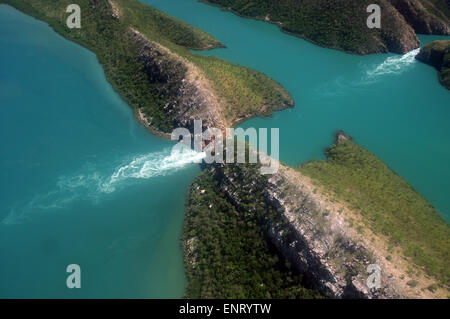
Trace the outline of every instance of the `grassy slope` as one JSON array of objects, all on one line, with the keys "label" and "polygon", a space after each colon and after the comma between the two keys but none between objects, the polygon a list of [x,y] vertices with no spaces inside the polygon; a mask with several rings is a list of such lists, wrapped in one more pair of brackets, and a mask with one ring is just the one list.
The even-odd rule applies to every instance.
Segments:
[{"label": "grassy slope", "polygon": [[[82,29],[68,29],[65,24],[66,17],[65,8],[72,2],[68,0],[0,0],[0,3],[7,3],[26,13],[46,22],[59,33],[66,38],[84,46],[96,54],[105,71],[108,80],[127,103],[136,109],[141,108],[147,116],[151,118],[156,129],[169,133],[173,128],[173,124],[167,117],[164,110],[166,100],[148,80],[148,76],[142,63],[139,59],[136,47],[124,34],[129,26],[136,28],[151,40],[161,44],[177,54],[187,58],[202,68],[212,82],[221,99],[228,102],[223,106],[226,113],[232,123],[246,114],[266,113],[263,106],[267,104],[274,107],[283,106],[286,100],[293,103],[287,92],[274,81],[259,72],[218,59],[209,57],[204,57],[190,53],[188,49],[207,49],[224,46],[209,35],[183,22],[135,0],[114,0],[116,5],[120,8],[121,18],[117,19],[112,16],[112,11],[107,0],[81,0],[76,3],[81,6]],[[223,90],[224,82],[229,83],[229,89]],[[247,96],[254,98],[248,101]]]},{"label": "grassy slope", "polygon": [[138,1],[131,0],[113,0],[120,9],[121,19],[125,25],[130,25],[137,29],[149,38],[166,46],[172,43],[188,48],[199,50],[218,47],[224,47],[221,43],[208,34],[182,21],[168,15],[156,9]]},{"label": "grassy slope", "polygon": [[279,84],[262,73],[245,67],[238,67],[230,63],[224,63],[224,61],[215,57],[207,57],[191,54],[187,57],[203,70],[208,78],[212,81],[216,91],[226,102],[226,107],[221,111],[229,124],[234,127],[245,119],[257,115],[270,115],[272,110],[276,110],[286,107],[286,105],[292,106],[294,103],[292,99],[285,89]]},{"label": "grassy slope", "polygon": [[380,159],[352,141],[348,140],[331,146],[327,153],[328,160],[306,163],[297,168],[303,173],[320,182],[328,192],[330,196],[335,196],[340,200],[347,202],[352,210],[360,213],[367,226],[376,233],[388,236],[391,246],[400,248],[406,256],[411,257],[412,261],[423,268],[427,274],[435,276],[442,284],[449,285],[450,271],[448,267],[450,260],[450,229],[448,225],[428,202],[400,177],[388,168]]},{"label": "grassy slope", "polygon": [[[120,7],[126,9],[122,11],[125,23],[133,26],[139,30],[149,39],[155,40],[170,49],[170,50],[192,62],[204,72],[206,76],[212,83],[216,94],[218,94],[223,103],[222,115],[231,126],[235,126],[243,120],[252,116],[261,115],[263,116],[270,115],[273,110],[285,108],[287,105],[292,106],[294,103],[288,92],[278,83],[261,72],[242,66],[236,65],[215,57],[199,55],[188,51],[185,47],[192,48],[192,45],[183,47],[173,44],[157,34],[153,30],[152,24],[147,23],[149,18],[146,14],[147,10],[152,10],[160,14],[164,14],[154,9],[143,4],[132,1],[133,5],[130,4],[128,0],[115,0]],[[206,37],[206,48],[223,46],[223,44],[217,43],[210,44],[210,39]],[[183,39],[177,36],[178,41],[177,44],[182,43]],[[202,33],[199,37],[204,38],[206,34]],[[186,25],[189,29],[193,29],[193,27]],[[189,38],[190,33],[184,36]]]},{"label": "grassy slope", "polygon": [[[244,209],[237,210],[219,189],[217,179],[213,177],[211,169],[206,169],[193,181],[188,194],[183,238],[188,285],[185,297],[192,298],[316,298],[320,296],[317,292],[303,287],[301,276],[292,272],[290,265],[286,264],[264,237],[262,229],[263,225],[262,216],[257,213],[248,213],[250,207],[255,208],[260,213],[259,202],[263,200],[254,195],[242,196],[243,203],[239,206]],[[249,167],[248,172],[254,172],[254,167]]]}]

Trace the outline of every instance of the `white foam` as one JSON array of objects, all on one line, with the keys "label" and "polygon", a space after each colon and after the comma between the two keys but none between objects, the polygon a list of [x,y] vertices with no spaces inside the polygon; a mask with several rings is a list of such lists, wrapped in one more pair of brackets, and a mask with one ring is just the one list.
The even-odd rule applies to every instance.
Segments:
[{"label": "white foam", "polygon": [[381,76],[387,74],[398,74],[402,73],[408,69],[408,67],[415,63],[415,56],[420,52],[420,47],[407,53],[401,56],[393,56],[388,58],[382,63],[375,68],[367,71],[367,75],[371,78]]},{"label": "white foam", "polygon": [[196,152],[185,147],[184,148],[174,147],[160,152],[156,152],[137,156],[127,163],[116,168],[112,174],[103,176],[94,169],[93,173],[86,172],[79,174],[67,176],[60,176],[55,188],[46,193],[38,194],[25,203],[20,203],[11,208],[8,214],[1,222],[5,225],[10,225],[19,224],[25,221],[33,212],[60,209],[77,200],[89,200],[97,204],[106,194],[110,194],[117,190],[119,186],[125,186],[127,180],[132,181],[138,179],[148,179],[153,177],[171,174],[191,163],[199,163],[207,155],[202,152]]},{"label": "white foam", "polygon": [[106,182],[99,185],[99,190],[106,193],[114,192],[115,188],[115,185],[127,179],[147,179],[155,176],[159,176],[174,172],[191,163],[199,163],[207,155],[204,153],[196,152],[190,149],[184,148],[173,148],[168,155],[166,150],[165,152],[152,153],[134,158],[131,162],[116,169],[116,170]]}]

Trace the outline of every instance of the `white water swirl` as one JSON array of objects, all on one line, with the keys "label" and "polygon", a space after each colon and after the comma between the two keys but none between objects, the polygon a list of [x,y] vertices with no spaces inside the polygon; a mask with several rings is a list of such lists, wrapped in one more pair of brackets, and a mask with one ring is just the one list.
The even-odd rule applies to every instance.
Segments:
[{"label": "white water swirl", "polygon": [[67,176],[60,176],[56,185],[55,189],[43,194],[38,194],[26,203],[20,203],[11,208],[8,215],[1,221],[5,225],[10,225],[22,223],[25,220],[35,211],[42,211],[54,209],[60,209],[77,200],[90,200],[95,203],[99,202],[103,196],[112,193],[127,182],[131,182],[138,179],[147,179],[158,176],[162,176],[172,174],[189,164],[194,163],[199,163],[205,157],[205,153],[199,153],[187,148],[170,148],[163,151],[136,156],[129,162],[118,167],[110,175],[102,176],[98,171]]}]

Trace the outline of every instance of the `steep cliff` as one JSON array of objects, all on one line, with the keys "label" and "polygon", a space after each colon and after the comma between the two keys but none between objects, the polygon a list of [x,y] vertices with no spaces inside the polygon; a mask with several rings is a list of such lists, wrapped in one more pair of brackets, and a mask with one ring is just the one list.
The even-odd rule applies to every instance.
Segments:
[{"label": "steep cliff", "polygon": [[[148,81],[157,91],[165,103],[164,108],[164,112],[166,116],[170,120],[174,127],[185,127],[193,131],[193,119],[202,120],[204,127],[214,127],[225,128],[220,111],[219,102],[211,83],[205,77],[199,68],[185,58],[158,43],[149,40],[138,31],[132,28],[126,34],[136,45],[138,52],[139,59],[143,64],[146,71]],[[149,116],[145,118],[146,125],[152,125],[152,118]],[[142,107],[143,114],[146,114],[146,106]]]},{"label": "steep cliff", "polygon": [[[252,211],[247,211],[248,214],[260,214],[264,217],[265,232],[266,236],[292,265],[298,271],[302,274],[310,286],[321,291],[324,295],[340,298],[372,298],[380,296],[388,298],[397,297],[398,294],[392,280],[386,280],[382,282],[383,293],[371,292],[366,285],[367,273],[366,269],[369,264],[373,264],[377,261],[372,252],[361,242],[352,239],[342,218],[335,212],[328,211],[313,194],[313,190],[308,188],[308,184],[303,183],[302,177],[283,166],[279,172],[264,182],[263,198],[267,209],[274,209],[274,214],[268,215],[256,209]],[[247,178],[245,190],[239,179],[251,176],[251,171],[237,171],[245,167],[237,165],[233,168],[225,168],[217,170],[221,189],[238,208],[247,203],[245,198],[256,191],[251,188],[263,180],[249,183]]]},{"label": "steep cliff", "polygon": [[[293,266],[266,237],[262,231],[266,223],[262,214],[254,213],[268,209],[267,214],[276,214],[269,206],[265,207],[264,200],[262,196],[266,183],[253,184],[256,180],[248,178],[253,175],[251,170],[242,171],[254,192],[247,202],[246,194],[232,196],[223,190],[225,182],[222,169],[211,168],[204,171],[194,179],[188,193],[183,238],[185,261],[185,266],[188,282],[185,297],[191,298],[316,298],[321,296],[316,290],[308,288],[302,276]],[[243,206],[248,207],[249,211],[242,210]]]},{"label": "steep cliff", "polygon": [[[450,34],[449,22],[450,24],[449,18],[446,14],[446,10],[441,10],[428,0],[389,0],[405,19],[414,29],[416,33],[425,34],[446,35]],[[448,2],[441,1],[443,6],[448,5]]]},{"label": "steep cliff", "polygon": [[439,82],[445,87],[450,90],[450,40],[437,40],[429,43],[422,48],[419,53],[416,57],[418,60],[428,64],[436,68],[438,72]]},{"label": "steep cliff", "polygon": [[[383,203],[379,204],[385,215],[379,222],[379,212],[361,200],[354,202],[350,196],[332,192],[325,183],[326,179],[308,177],[303,171],[283,166],[273,176],[261,176],[257,165],[239,164],[215,165],[202,173],[211,175],[216,183],[213,187],[198,182],[190,192],[186,227],[190,228],[184,235],[185,250],[185,257],[189,281],[208,287],[208,283],[201,280],[208,263],[201,257],[211,253],[200,232],[208,228],[207,220],[203,228],[188,227],[193,221],[190,209],[202,203],[202,195],[214,193],[218,196],[224,196],[235,209],[234,214],[241,216],[258,216],[257,222],[247,223],[247,227],[255,227],[264,233],[265,237],[303,278],[306,285],[319,291],[324,295],[336,298],[446,298],[448,294],[448,279],[445,268],[448,263],[448,242],[449,228],[436,212],[428,208],[426,201],[391,171],[384,172],[383,164],[375,158],[368,158],[368,168],[352,171],[359,180],[370,180],[380,174],[393,181],[397,190],[391,190],[389,185],[380,195],[377,182],[370,183],[367,193],[358,194],[361,198],[369,200],[380,197],[388,204],[392,201],[405,203],[405,214],[410,221],[396,220],[398,212]],[[221,209],[210,197],[205,208],[196,210],[196,219],[201,219],[203,215],[218,216]],[[380,269],[380,287],[374,287],[369,283],[372,269],[368,266]],[[359,163],[366,153],[357,147],[344,154]],[[339,144],[347,147],[352,142],[341,134],[337,140]],[[410,252],[409,247],[416,247],[420,254]],[[314,176],[312,167],[306,167],[306,172]],[[228,256],[226,251],[221,253],[222,259]],[[220,226],[222,219],[215,220],[211,217]],[[407,227],[407,233],[403,232],[402,227]],[[227,274],[229,269],[220,270]],[[429,227],[435,230],[431,234]],[[199,263],[204,268],[198,269]]]},{"label": "steep cliff", "polygon": [[[363,0],[357,1],[335,0],[204,0],[202,1],[220,6],[244,16],[250,17],[278,24],[282,30],[304,38],[320,45],[359,54],[364,54],[386,52],[404,53],[419,47],[419,41],[415,33],[438,34],[449,34],[449,7],[448,2],[441,0]],[[381,9],[381,29],[368,29],[366,22],[369,15],[366,9],[371,4],[378,4]]]},{"label": "steep cliff", "polygon": [[293,101],[289,94],[281,85],[260,72],[230,63],[218,58],[203,56],[189,51],[193,49],[209,49],[224,46],[220,42],[204,32],[136,0],[81,0],[77,2],[83,13],[82,29],[69,29],[66,25],[66,9],[71,0],[0,0],[0,3],[7,3],[39,19],[46,21],[61,35],[88,48],[96,54],[105,71],[106,77],[120,95],[134,110],[136,115],[143,124],[156,133],[167,135],[176,127],[191,127],[194,119],[202,119],[204,126],[229,127],[251,116],[258,115],[270,115],[272,111],[293,106]]}]

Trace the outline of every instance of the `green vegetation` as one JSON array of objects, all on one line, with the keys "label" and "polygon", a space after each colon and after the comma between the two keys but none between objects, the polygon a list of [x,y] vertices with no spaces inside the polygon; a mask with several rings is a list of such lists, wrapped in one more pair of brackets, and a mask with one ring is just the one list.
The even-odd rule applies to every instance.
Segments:
[{"label": "green vegetation", "polygon": [[[193,182],[188,193],[183,239],[186,269],[188,281],[186,297],[191,298],[316,298],[321,297],[317,292],[304,287],[301,276],[293,272],[291,268],[269,243],[264,236],[264,220],[263,215],[267,214],[261,195],[264,188],[264,182],[259,183],[252,193],[244,185],[239,195],[241,203],[235,207],[219,187],[218,176],[212,176],[221,172],[209,168],[204,170]],[[256,166],[247,165],[246,176],[237,175],[235,180],[243,182],[248,181],[250,177],[258,174]],[[240,170],[234,170],[235,165],[229,164],[225,169],[239,175]]]},{"label": "green vegetation", "polygon": [[[418,41],[413,31],[393,6],[398,4],[399,8],[406,7],[394,0],[360,0],[356,1],[340,0],[202,0],[202,1],[223,7],[243,16],[266,20],[279,24],[282,30],[307,39],[317,44],[350,52],[362,54],[391,51],[400,53],[417,47]],[[414,15],[411,19],[419,25],[426,25],[430,21],[445,28],[448,24],[449,7],[444,0],[432,0],[434,6],[426,0],[419,1],[426,8]],[[382,17],[382,29],[368,29],[366,22],[369,15],[366,11],[367,6],[374,3],[380,5]],[[407,22],[411,13],[406,9],[405,16]],[[427,22],[421,21],[425,15],[427,16]],[[418,7],[412,3],[412,7]]]},{"label": "green vegetation", "polygon": [[[124,35],[128,26],[112,16],[111,8],[106,0],[98,1],[81,0],[76,3],[81,7],[82,19],[82,29],[68,29],[65,23],[68,15],[65,11],[66,7],[74,1],[62,0],[57,1],[51,0],[0,0],[0,3],[7,3],[22,11],[48,23],[56,31],[66,38],[84,46],[96,54],[105,71],[107,78],[124,100],[134,108],[145,107],[150,114],[156,127],[163,131],[171,131],[172,125],[164,114],[163,108],[165,100],[150,83],[147,79],[145,68],[139,60],[133,44],[125,39]],[[173,23],[168,25],[169,29],[177,35],[173,38],[191,39],[189,43],[184,42],[190,47],[196,48],[201,44],[205,46],[216,45],[216,41],[204,40],[208,38],[203,32],[189,28],[185,29],[182,24],[173,19]],[[156,23],[152,25],[155,34],[164,34],[166,25]],[[154,20],[153,15],[159,16],[155,10],[148,10],[144,13],[149,21]],[[132,4],[137,2],[132,0],[126,2]]]},{"label": "green vegetation", "polygon": [[450,32],[449,26],[450,10],[450,4],[448,1],[440,0],[389,0],[391,3],[405,19],[414,29],[418,33],[427,34],[448,35]]},{"label": "green vegetation", "polygon": [[180,46],[198,50],[202,50],[210,48],[224,47],[221,43],[208,34],[201,31],[182,21],[168,15],[160,11],[138,1],[122,0],[114,0],[120,10],[121,19],[125,25],[129,25],[134,27],[147,36],[151,40],[165,44],[166,41],[169,41]]},{"label": "green vegetation", "polygon": [[328,160],[305,163],[297,168],[303,173],[319,181],[331,195],[347,202],[350,208],[360,213],[367,226],[376,233],[388,236],[391,245],[398,248],[416,264],[424,269],[427,274],[434,276],[443,284],[448,285],[450,278],[450,271],[448,267],[450,260],[450,229],[448,225],[427,201],[400,177],[387,167],[382,161],[365,149],[349,139],[338,139],[337,144],[333,145],[326,153]]},{"label": "green vegetation", "polygon": [[215,89],[218,94],[225,99],[227,107],[222,110],[223,115],[230,125],[233,126],[244,120],[256,115],[270,115],[273,110],[282,109],[288,106],[293,106],[294,102],[285,89],[279,84],[262,73],[245,67],[237,66],[214,57],[205,57],[197,55],[192,55],[188,58],[202,69],[206,75],[213,83]]},{"label": "green vegetation", "polygon": [[[344,0],[207,0],[207,2],[219,5],[245,16],[260,19],[268,18],[273,22],[280,23],[281,30],[300,36],[320,45],[356,53],[364,53],[386,51],[383,47],[384,40],[378,29],[368,29],[366,23],[367,18],[366,7],[375,1],[371,0],[350,1]],[[387,24],[384,28],[391,28]]]},{"label": "green vegetation", "polygon": [[427,1],[421,1],[422,4],[432,13],[439,17],[441,16],[444,18],[446,17],[448,20],[450,17],[450,4],[448,1],[436,0],[429,0]]},{"label": "green vegetation", "polygon": [[[141,59],[138,45],[128,36],[130,27],[135,28],[149,39],[164,46],[174,53],[191,61],[200,67],[210,79],[221,100],[228,102],[222,106],[222,111],[234,122],[245,114],[256,115],[259,107],[261,115],[270,113],[269,108],[284,108],[286,100],[291,101],[287,92],[278,84],[261,73],[247,68],[241,67],[219,59],[205,57],[191,53],[188,49],[209,49],[224,46],[207,34],[181,21],[171,17],[155,9],[136,0],[115,0],[111,2],[119,11],[119,18],[113,16],[113,9],[108,0],[81,0],[77,2],[81,9],[81,29],[67,29],[66,24],[67,14],[64,9],[73,2],[69,0],[0,0],[0,3],[6,3],[30,15],[47,22],[57,32],[66,38],[82,45],[95,53],[103,67],[108,80],[125,101],[136,110],[140,109],[151,121],[154,128],[163,132],[170,132],[178,122],[167,113],[166,103],[176,98],[177,91],[186,72],[186,68],[180,67],[180,61],[166,61],[172,81],[156,77],[146,69],[145,62]],[[228,81],[230,89],[222,89],[224,81]],[[242,113],[232,114],[238,110]]]},{"label": "green vegetation", "polygon": [[438,70],[438,75],[440,83],[445,87],[450,90],[450,40],[436,40],[427,44],[422,48],[421,48],[420,52],[416,57],[416,59],[433,66]]}]

